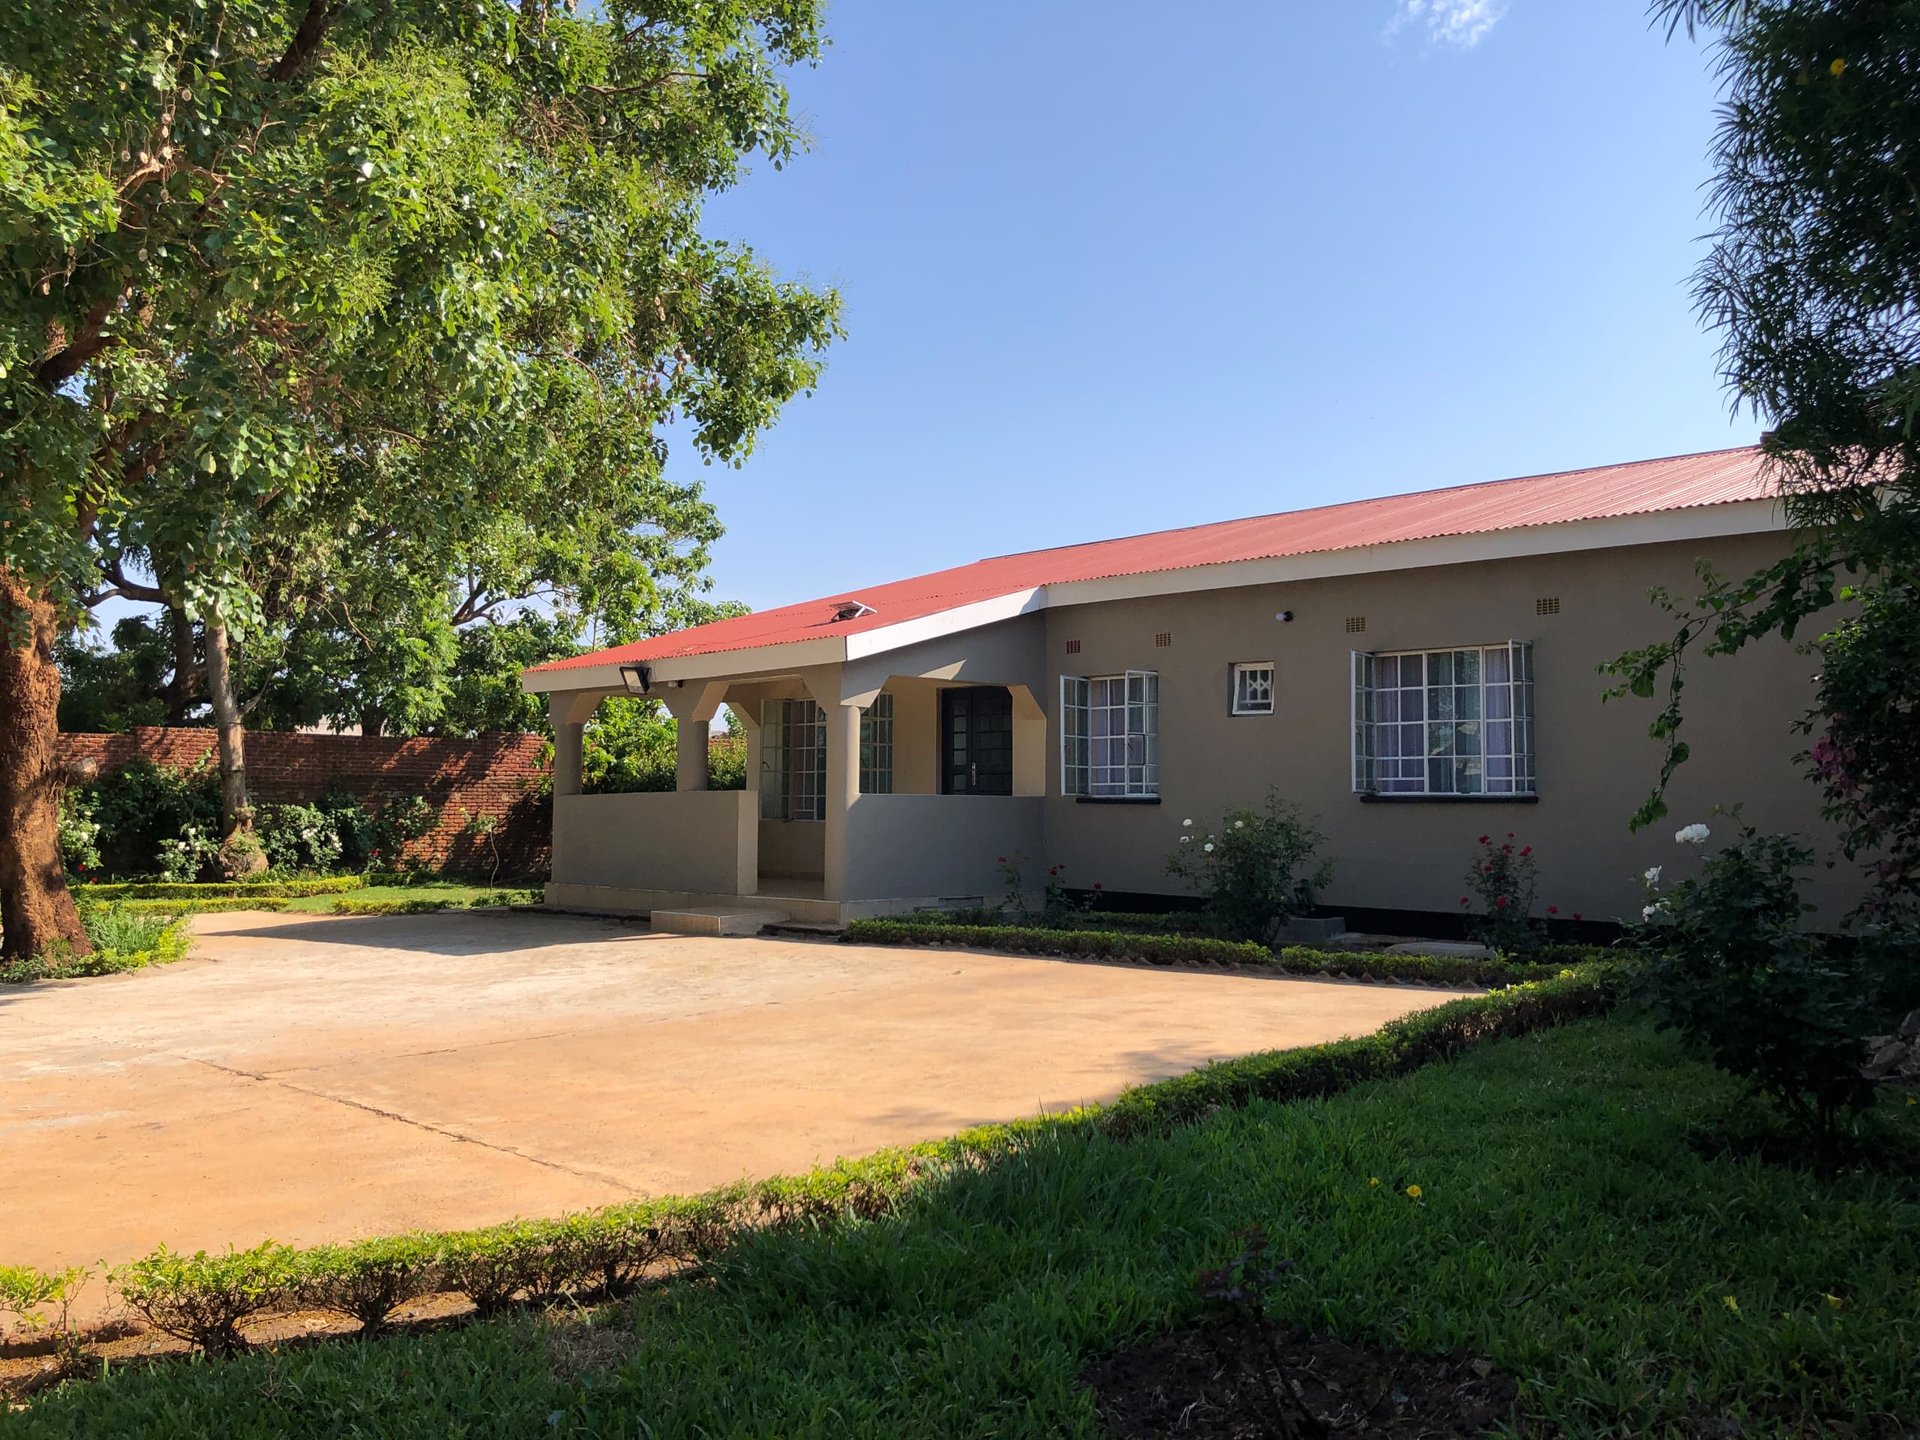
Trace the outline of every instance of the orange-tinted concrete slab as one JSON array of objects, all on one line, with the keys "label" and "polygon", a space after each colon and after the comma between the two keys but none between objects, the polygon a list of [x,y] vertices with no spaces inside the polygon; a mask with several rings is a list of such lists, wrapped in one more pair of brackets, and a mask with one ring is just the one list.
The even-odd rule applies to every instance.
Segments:
[{"label": "orange-tinted concrete slab", "polygon": [[49,1266],[123,1260],[153,1249],[243,1246],[270,1237],[302,1245],[407,1229],[463,1227],[796,1169],[980,1122],[1069,1107],[1218,1058],[1354,1034],[1450,997],[1447,992],[1070,963],[984,954],[660,935],[616,921],[490,913],[358,919],[237,913],[201,917],[195,956],[173,967],[0,990],[0,1262]]}]

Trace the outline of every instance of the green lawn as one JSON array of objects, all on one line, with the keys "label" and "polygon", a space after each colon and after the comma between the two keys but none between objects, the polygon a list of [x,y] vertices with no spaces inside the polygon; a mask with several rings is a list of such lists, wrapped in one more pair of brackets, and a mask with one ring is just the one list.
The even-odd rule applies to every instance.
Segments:
[{"label": "green lawn", "polygon": [[372,885],[359,887],[342,894],[326,894],[293,899],[284,907],[289,912],[330,913],[336,901],[367,902],[432,902],[455,906],[467,906],[476,902],[497,903],[503,891],[509,892],[515,901],[538,900],[538,892],[523,886],[502,885],[490,889],[486,886],[437,881],[422,881],[405,885]]},{"label": "green lawn", "polygon": [[[304,1348],[113,1375],[67,1388],[0,1422],[0,1432],[28,1435],[257,1436],[1092,1436],[1094,1410],[1074,1378],[1091,1355],[1194,1314],[1193,1273],[1233,1254],[1235,1230],[1259,1223],[1297,1266],[1280,1302],[1288,1318],[1344,1336],[1436,1352],[1462,1346],[1520,1377],[1523,1414],[1577,1435],[1895,1435],[1920,1423],[1920,1198],[1911,1174],[1820,1178],[1733,1158],[1703,1159],[1687,1142],[1689,1126],[1740,1120],[1740,1092],[1641,1024],[1611,1020],[1544,1032],[1327,1101],[1229,1111],[1165,1137],[1122,1140],[1062,1127],[1007,1160],[948,1178],[889,1219],[819,1233],[751,1236],[715,1267],[715,1284],[680,1284],[595,1316],[596,1328],[523,1316],[438,1334]],[[1890,1104],[1874,1118],[1910,1150],[1920,1144],[1920,1109]],[[1739,1431],[1696,1428],[1724,1417]]]}]

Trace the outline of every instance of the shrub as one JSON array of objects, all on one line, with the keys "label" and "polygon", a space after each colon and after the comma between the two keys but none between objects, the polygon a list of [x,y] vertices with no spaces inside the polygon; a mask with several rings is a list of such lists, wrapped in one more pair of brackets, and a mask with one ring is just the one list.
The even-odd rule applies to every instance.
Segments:
[{"label": "shrub", "polygon": [[444,898],[378,899],[358,899],[346,897],[333,901],[329,907],[330,913],[347,916],[404,915],[431,913],[455,907],[457,902]]},{"label": "shrub", "polygon": [[362,1333],[371,1334],[383,1328],[395,1307],[439,1289],[442,1283],[440,1257],[443,1241],[434,1235],[410,1234],[372,1239],[348,1246],[322,1247],[302,1254],[295,1289],[299,1302],[359,1321]]},{"label": "shrub", "polygon": [[409,864],[408,847],[432,832],[439,823],[439,810],[421,795],[387,796],[375,815],[370,828],[373,856],[401,866]]},{"label": "shrub", "polygon": [[116,902],[118,908],[129,914],[162,916],[178,918],[199,914],[254,910],[267,911],[285,911],[290,903],[284,898],[223,897],[217,898],[175,900],[160,898],[134,899]]},{"label": "shrub", "polygon": [[47,1317],[40,1312],[49,1307],[64,1307],[85,1280],[88,1272],[81,1267],[49,1272],[26,1267],[0,1265],[0,1313],[12,1313],[31,1328],[47,1323]]},{"label": "shrub", "polygon": [[94,949],[88,955],[77,955],[63,943],[52,945],[33,957],[0,963],[0,983],[20,983],[45,979],[85,978],[173,962],[186,954],[191,940],[184,925],[169,916],[146,914],[112,905],[81,904],[78,912]]},{"label": "shrub", "polygon": [[294,872],[329,871],[339,864],[343,848],[340,833],[334,817],[316,805],[296,804],[269,804],[260,806],[256,818],[256,833],[269,862],[274,868]]},{"label": "shrub", "polygon": [[1218,831],[1194,837],[1191,818],[1183,822],[1183,833],[1168,861],[1168,872],[1193,884],[1203,897],[1206,917],[1219,932],[1240,940],[1269,943],[1289,917],[1311,910],[1317,893],[1331,880],[1331,863],[1314,863],[1314,854],[1326,839],[1294,805],[1270,791],[1265,812],[1243,807],[1227,812]]},{"label": "shrub", "polygon": [[59,812],[59,844],[65,871],[80,881],[99,871],[101,864],[100,842],[101,828],[97,817],[98,799],[94,791],[88,787],[70,786],[62,791]]},{"label": "shrub", "polygon": [[438,1242],[438,1261],[447,1287],[465,1296],[483,1316],[501,1311],[518,1294],[532,1284],[539,1265],[538,1244],[532,1227],[525,1222],[511,1222],[479,1230],[443,1235]]},{"label": "shrub", "polygon": [[150,874],[164,868],[170,870],[169,878],[191,880],[210,866],[217,853],[221,809],[217,774],[209,765],[186,771],[140,759],[74,789],[76,805],[88,805],[97,824],[101,866],[109,874]]},{"label": "shrub", "polygon": [[1461,896],[1462,908],[1469,908],[1469,930],[1475,939],[1502,954],[1521,954],[1537,948],[1544,938],[1532,914],[1536,901],[1535,862],[1531,845],[1516,846],[1516,836],[1509,831],[1503,841],[1490,834],[1481,835],[1466,874],[1466,883],[1481,904],[1477,913],[1471,911],[1471,897]]},{"label": "shrub", "polygon": [[329,821],[333,827],[338,847],[338,864],[344,869],[359,869],[367,864],[374,848],[373,829],[374,818],[365,805],[351,793],[335,786],[324,793],[315,806]]},{"label": "shrub", "polygon": [[[1673,1028],[1721,1069],[1746,1080],[1774,1100],[1824,1153],[1830,1153],[1840,1115],[1872,1103],[1872,1087],[1861,1075],[1866,1036],[1874,1027],[1869,947],[1845,946],[1803,930],[1799,873],[1814,859],[1812,850],[1793,836],[1767,835],[1741,825],[1732,844],[1702,858],[1699,873],[1662,892],[1659,865],[1645,872],[1649,897],[1636,938],[1650,956],[1644,986],[1662,1028]],[[1711,835],[1706,825],[1691,825],[1675,835],[1682,845],[1703,845]]]},{"label": "shrub", "polygon": [[245,1345],[238,1326],[285,1299],[299,1278],[299,1257],[292,1248],[270,1241],[248,1250],[215,1255],[202,1251],[190,1256],[177,1255],[162,1247],[150,1256],[111,1271],[111,1279],[125,1301],[158,1330],[197,1345],[212,1356],[234,1352]]}]

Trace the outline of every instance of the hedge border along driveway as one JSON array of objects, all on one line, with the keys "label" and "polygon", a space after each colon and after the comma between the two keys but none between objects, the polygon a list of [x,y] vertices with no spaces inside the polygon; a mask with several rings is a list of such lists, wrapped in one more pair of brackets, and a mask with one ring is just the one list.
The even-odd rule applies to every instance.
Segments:
[{"label": "hedge border along driveway", "polygon": [[1262,945],[1203,936],[1029,926],[979,925],[949,922],[883,918],[851,920],[844,935],[847,943],[972,948],[1008,953],[1181,966],[1244,967],[1312,977],[1383,980],[1436,985],[1510,985],[1551,978],[1566,969],[1568,964],[1602,960],[1608,953],[1579,947],[1553,947],[1545,953],[1566,958],[1533,961],[1494,957],[1415,955],[1357,951],[1330,951],[1298,946],[1272,950]]},{"label": "hedge border along driveway", "polygon": [[[107,1272],[106,1283],[131,1307],[163,1331],[220,1353],[242,1347],[241,1323],[274,1308],[311,1307],[355,1315],[372,1328],[400,1303],[444,1288],[464,1294],[485,1315],[517,1296],[543,1300],[621,1288],[658,1262],[691,1264],[709,1260],[754,1232],[815,1229],[890,1215],[921,1187],[952,1172],[988,1163],[1039,1137],[1085,1133],[1125,1139],[1165,1134],[1228,1107],[1325,1098],[1372,1081],[1393,1078],[1495,1041],[1603,1014],[1620,996],[1616,967],[1592,966],[1557,977],[1455,1001],[1390,1022],[1371,1035],[1219,1062],[1168,1080],[1131,1088],[1107,1105],[967,1130],[946,1140],[892,1148],[794,1176],[728,1186],[701,1195],[642,1201],[546,1220],[297,1251],[268,1241],[246,1251],[177,1255],[165,1249]],[[16,1294],[34,1293],[36,1272],[0,1265]]]}]

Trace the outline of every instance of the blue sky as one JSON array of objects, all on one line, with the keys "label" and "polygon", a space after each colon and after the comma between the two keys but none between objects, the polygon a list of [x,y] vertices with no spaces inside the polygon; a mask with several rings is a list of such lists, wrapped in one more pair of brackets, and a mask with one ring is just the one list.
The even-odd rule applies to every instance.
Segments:
[{"label": "blue sky", "polygon": [[703,469],[675,434],[674,474],[705,478],[729,531],[715,551],[715,594],[765,608],[995,554],[1395,492],[1749,442],[1758,425],[1730,411],[1688,290],[1699,254],[1715,92],[1708,53],[1651,27],[1637,0],[1303,0],[1151,6],[1120,0],[936,5],[910,0],[836,0],[825,62],[791,80],[814,149],[781,173],[764,166],[709,208],[709,230],[744,239],[781,271],[842,290],[847,330],[815,395],[794,403],[743,470]]}]

